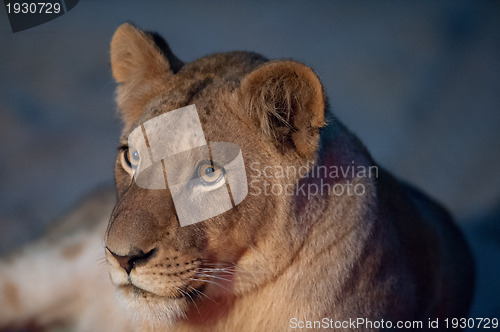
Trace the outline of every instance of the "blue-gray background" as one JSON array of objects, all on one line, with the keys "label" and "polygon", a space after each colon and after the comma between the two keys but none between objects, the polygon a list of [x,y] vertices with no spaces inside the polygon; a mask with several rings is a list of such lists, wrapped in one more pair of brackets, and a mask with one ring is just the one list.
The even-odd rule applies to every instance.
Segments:
[{"label": "blue-gray background", "polygon": [[377,161],[398,176],[417,185],[450,209],[471,242],[476,255],[479,277],[473,313],[474,317],[500,317],[500,101],[500,1],[395,2],[246,2],[88,1],[82,0],[73,10],[51,22],[16,34],[11,32],[4,6],[0,11],[0,252],[6,252],[39,235],[47,225],[99,184],[112,182],[114,157],[121,125],[113,104],[114,85],[109,68],[109,40],[119,24],[129,20],[144,28],[157,31],[165,37],[176,54],[186,62],[214,52],[239,49],[256,51],[270,58],[293,58],[312,66],[322,79],[336,115],[363,140]]}]

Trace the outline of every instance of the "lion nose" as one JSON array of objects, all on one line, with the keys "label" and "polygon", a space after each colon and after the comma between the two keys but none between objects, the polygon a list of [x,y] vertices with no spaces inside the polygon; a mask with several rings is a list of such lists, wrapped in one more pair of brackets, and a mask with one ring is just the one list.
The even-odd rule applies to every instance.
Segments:
[{"label": "lion nose", "polygon": [[149,259],[153,257],[156,252],[156,248],[153,249],[145,253],[140,250],[133,252],[128,255],[122,256],[116,254],[108,248],[108,250],[113,256],[117,261],[122,268],[129,274],[134,267],[139,264],[145,264]]}]

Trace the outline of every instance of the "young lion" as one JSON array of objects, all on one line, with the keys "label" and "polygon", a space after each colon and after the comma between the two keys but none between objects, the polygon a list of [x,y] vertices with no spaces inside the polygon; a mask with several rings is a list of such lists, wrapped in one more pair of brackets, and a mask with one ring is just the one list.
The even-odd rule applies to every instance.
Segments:
[{"label": "young lion", "polygon": [[[446,211],[414,188],[401,183],[375,164],[363,145],[330,113],[322,85],[314,72],[303,64],[287,60],[270,61],[255,53],[235,52],[216,54],[185,64],[174,55],[161,37],[125,23],[117,29],[111,43],[111,61],[113,76],[118,83],[117,102],[125,123],[115,166],[117,202],[106,192],[98,193],[42,240],[0,263],[0,327],[70,325],[78,331],[283,331],[310,326],[315,329],[371,330],[377,327],[397,327],[397,322],[421,322],[426,329],[429,319],[467,316],[472,294],[474,275],[473,261],[466,242]],[[149,150],[153,144],[148,125],[162,116],[176,114],[186,115],[189,104],[199,119],[191,126],[179,121],[183,137],[197,137],[194,128],[198,121],[210,151],[210,159],[181,164],[179,171],[190,173],[192,189],[202,193],[204,207],[219,208],[221,190],[229,191],[232,205],[223,212],[185,226],[177,198],[176,177],[167,171],[168,158],[157,163],[160,176],[168,185],[163,188],[150,188],[140,184],[137,174],[147,155],[130,144],[133,133],[143,133]],[[231,179],[232,170],[215,157],[215,145],[209,142],[226,142],[238,147],[244,162],[248,191],[244,199],[236,201],[237,191]],[[185,141],[172,134],[177,128],[156,123],[157,135],[173,135],[171,140],[161,141],[167,150]],[[107,265],[98,262],[104,253]],[[105,250],[100,242],[105,233]],[[194,202],[187,210],[196,210]]]}]

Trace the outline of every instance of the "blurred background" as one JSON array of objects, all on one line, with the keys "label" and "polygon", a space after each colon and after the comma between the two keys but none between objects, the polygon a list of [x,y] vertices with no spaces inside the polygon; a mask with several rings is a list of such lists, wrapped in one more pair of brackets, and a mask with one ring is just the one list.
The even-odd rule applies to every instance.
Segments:
[{"label": "blurred background", "polygon": [[47,226],[97,186],[113,183],[113,165],[121,126],[113,102],[114,87],[109,64],[109,42],[115,29],[124,21],[131,21],[143,28],[156,31],[163,35],[179,58],[188,62],[209,53],[236,50],[251,50],[272,58],[292,58],[313,67],[323,81],[335,115],[361,138],[377,161],[397,176],[414,184],[448,207],[471,243],[477,260],[478,282],[472,317],[500,317],[500,1],[338,2],[322,1],[254,2],[148,1],[81,1],[74,9],[53,21],[18,33],[12,33],[4,7],[0,11],[0,253],[4,254],[39,236]]}]

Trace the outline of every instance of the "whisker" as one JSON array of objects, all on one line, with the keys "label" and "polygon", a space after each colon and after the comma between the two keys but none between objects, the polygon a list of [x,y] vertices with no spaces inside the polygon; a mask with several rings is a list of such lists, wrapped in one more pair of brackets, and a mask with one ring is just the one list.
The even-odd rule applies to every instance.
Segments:
[{"label": "whisker", "polygon": [[233,275],[237,274],[240,275],[245,274],[249,275],[266,274],[267,271],[257,271],[259,270],[249,271],[237,268],[228,269],[218,268],[211,268],[199,267],[201,268],[197,268],[197,270],[205,272],[223,272],[224,274]]},{"label": "whisker", "polygon": [[207,274],[198,274],[199,276],[212,278],[226,281],[230,282],[231,280],[223,278],[218,276]]},{"label": "whisker", "polygon": [[185,296],[189,297],[191,301],[195,306],[195,307],[201,317],[201,314],[199,310],[198,306],[194,300],[189,293],[184,291],[180,288],[176,286],[174,286],[179,292]]},{"label": "whisker", "polygon": [[229,292],[230,292],[230,290],[223,286],[219,283],[210,280],[194,278],[188,278],[193,281],[198,281],[206,283],[212,284],[221,288]]},{"label": "whisker", "polygon": [[231,268],[214,268],[206,267],[202,266],[204,267],[199,267],[199,269],[205,269],[215,271],[232,271],[232,272],[236,271],[236,268],[235,267]]},{"label": "whisker", "polygon": [[[187,285],[187,287],[191,288],[192,291],[196,293],[196,294],[200,296],[204,296],[208,299],[215,303],[217,303],[214,300],[207,295],[190,285]],[[198,311],[200,314],[201,316],[201,314],[198,309]],[[196,303],[195,304],[196,306]]]},{"label": "whisker", "polygon": [[218,269],[208,269],[200,268],[195,271],[197,271],[206,273],[210,273],[219,275],[220,274],[230,276],[234,275],[237,272],[233,271],[230,271]]},{"label": "whisker", "polygon": [[201,261],[202,265],[206,266],[209,264],[213,266],[220,267],[234,267],[235,265],[235,263],[229,262],[220,261],[203,259],[199,261]]}]

